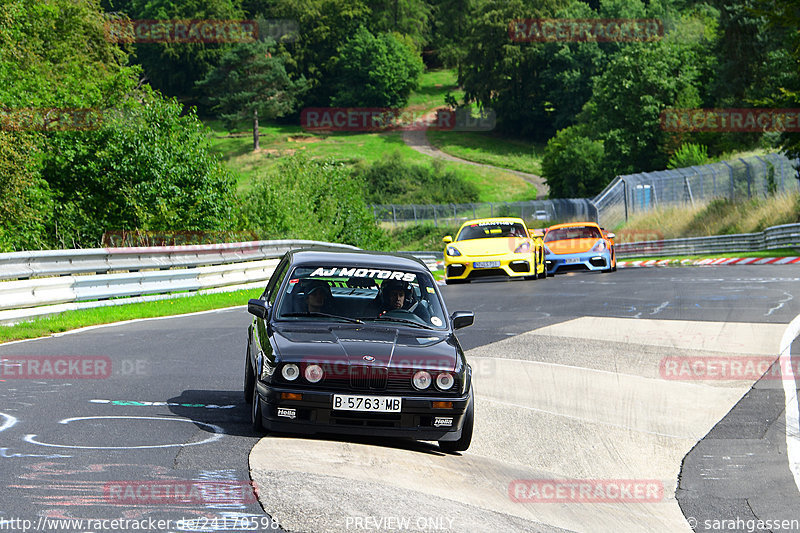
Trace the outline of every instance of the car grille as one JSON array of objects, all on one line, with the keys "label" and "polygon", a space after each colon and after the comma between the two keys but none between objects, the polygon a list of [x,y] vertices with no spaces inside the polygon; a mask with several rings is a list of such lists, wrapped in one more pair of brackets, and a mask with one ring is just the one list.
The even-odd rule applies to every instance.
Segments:
[{"label": "car grille", "polygon": [[349,368],[350,385],[353,389],[362,390],[385,390],[387,385],[388,371],[386,367],[382,367],[361,365],[354,365]]},{"label": "car grille", "polygon": [[604,258],[593,258],[591,259],[590,260],[590,264],[595,267],[606,267],[606,262]]}]

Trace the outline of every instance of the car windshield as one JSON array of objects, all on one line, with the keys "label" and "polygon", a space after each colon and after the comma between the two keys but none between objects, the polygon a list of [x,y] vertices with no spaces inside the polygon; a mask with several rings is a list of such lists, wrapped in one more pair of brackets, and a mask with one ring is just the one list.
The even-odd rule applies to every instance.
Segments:
[{"label": "car windshield", "polygon": [[526,231],[524,225],[520,223],[493,221],[487,222],[480,222],[464,226],[459,233],[456,240],[459,241],[488,238],[501,237],[527,237]]},{"label": "car windshield", "polygon": [[598,228],[590,226],[579,226],[577,227],[572,227],[558,228],[550,230],[545,234],[544,242],[548,242],[560,240],[579,239],[595,239],[602,238]]},{"label": "car windshield", "polygon": [[413,327],[433,329],[446,329],[446,321],[440,297],[432,276],[427,273],[385,269],[366,266],[327,265],[299,266],[292,271],[276,305],[276,318],[282,320],[301,321],[382,322],[401,324]]}]

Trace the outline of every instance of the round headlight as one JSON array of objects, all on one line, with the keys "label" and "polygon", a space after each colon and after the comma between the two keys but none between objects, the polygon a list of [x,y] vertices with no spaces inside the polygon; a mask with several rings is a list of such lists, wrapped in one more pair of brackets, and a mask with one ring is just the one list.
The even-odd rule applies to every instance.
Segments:
[{"label": "round headlight", "polygon": [[426,371],[417,371],[414,375],[412,381],[414,387],[420,390],[427,389],[431,385],[432,379],[430,373]]},{"label": "round headlight", "polygon": [[436,379],[436,385],[439,389],[444,391],[450,389],[454,383],[454,379],[451,373],[444,372],[439,374]]},{"label": "round headlight", "polygon": [[290,381],[294,381],[299,377],[300,373],[299,367],[295,364],[288,364],[283,366],[282,371],[282,375],[286,380]]},{"label": "round headlight", "polygon": [[306,380],[312,383],[317,383],[322,380],[324,374],[323,370],[321,366],[316,364],[311,364],[306,367],[304,373]]}]

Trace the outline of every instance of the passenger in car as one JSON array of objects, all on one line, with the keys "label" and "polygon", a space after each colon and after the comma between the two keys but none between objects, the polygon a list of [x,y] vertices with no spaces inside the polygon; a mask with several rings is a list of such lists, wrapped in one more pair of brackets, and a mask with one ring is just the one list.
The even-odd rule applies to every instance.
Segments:
[{"label": "passenger in car", "polygon": [[334,313],[335,307],[330,287],[326,282],[319,280],[314,280],[309,282],[305,287],[305,293],[306,311],[312,313]]}]

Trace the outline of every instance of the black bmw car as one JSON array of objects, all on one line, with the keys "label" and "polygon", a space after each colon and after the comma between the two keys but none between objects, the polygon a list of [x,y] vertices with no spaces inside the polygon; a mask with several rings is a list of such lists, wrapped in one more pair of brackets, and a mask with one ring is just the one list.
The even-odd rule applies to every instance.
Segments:
[{"label": "black bmw car", "polygon": [[436,283],[424,263],[413,258],[396,254],[316,248],[288,252],[281,260],[261,297],[249,301],[248,310],[255,318],[249,327],[244,385],[245,398],[251,405],[253,427],[261,431],[301,433],[338,433],[436,440],[444,451],[464,451],[470,446],[473,428],[473,396],[470,368],[453,330],[473,324],[473,312],[456,312],[449,316]]}]

